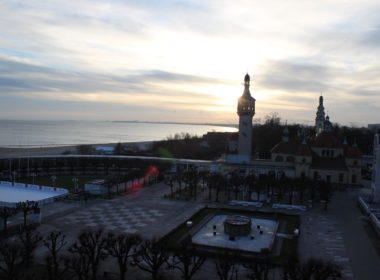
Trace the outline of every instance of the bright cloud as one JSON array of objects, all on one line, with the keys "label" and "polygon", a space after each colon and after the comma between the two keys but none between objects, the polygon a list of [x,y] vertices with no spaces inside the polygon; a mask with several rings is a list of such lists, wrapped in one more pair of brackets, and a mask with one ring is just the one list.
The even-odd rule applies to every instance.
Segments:
[{"label": "bright cloud", "polygon": [[[206,122],[236,122],[236,100],[242,92],[242,78],[247,70],[253,78],[252,92],[257,100],[257,118],[264,118],[266,114],[277,110],[284,120],[311,123],[314,119],[318,96],[322,91],[332,120],[342,123],[364,125],[380,118],[379,85],[380,64],[376,62],[380,52],[380,3],[373,1],[324,0],[320,1],[252,1],[202,0],[182,1],[167,0],[157,1],[107,1],[103,0],[71,1],[15,1],[0,2],[0,118],[98,119],[169,120]],[[19,108],[19,114],[12,113],[10,107]],[[102,108],[102,115],[97,113]]]}]

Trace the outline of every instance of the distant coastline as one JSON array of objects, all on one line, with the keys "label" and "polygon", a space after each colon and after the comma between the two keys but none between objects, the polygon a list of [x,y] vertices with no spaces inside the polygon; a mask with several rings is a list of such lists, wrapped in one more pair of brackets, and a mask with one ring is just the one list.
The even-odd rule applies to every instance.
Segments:
[{"label": "distant coastline", "polygon": [[238,124],[217,123],[199,123],[187,122],[183,122],[163,121],[149,121],[129,120],[121,121],[116,120],[110,122],[127,123],[139,123],[158,124],[163,124],[188,125],[193,125],[212,126],[216,126],[227,127],[238,128]]}]

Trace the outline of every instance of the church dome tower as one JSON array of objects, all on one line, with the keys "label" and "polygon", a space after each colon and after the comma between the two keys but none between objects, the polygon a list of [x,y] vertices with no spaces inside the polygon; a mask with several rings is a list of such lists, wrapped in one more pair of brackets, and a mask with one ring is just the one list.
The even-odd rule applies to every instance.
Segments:
[{"label": "church dome tower", "polygon": [[319,99],[319,105],[317,110],[315,122],[315,126],[316,134],[318,134],[324,130],[325,116],[323,101],[323,96],[320,96]]},{"label": "church dome tower", "polygon": [[238,153],[242,158],[246,158],[243,162],[249,163],[251,159],[252,153],[252,120],[255,113],[255,99],[251,96],[250,89],[250,76],[246,73],[244,80],[244,90],[242,96],[238,100],[237,113],[239,116],[239,125],[238,148]]}]

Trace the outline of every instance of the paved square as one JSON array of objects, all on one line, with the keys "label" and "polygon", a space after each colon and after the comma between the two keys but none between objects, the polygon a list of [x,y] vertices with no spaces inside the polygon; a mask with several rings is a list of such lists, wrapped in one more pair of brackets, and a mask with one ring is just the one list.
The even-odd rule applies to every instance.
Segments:
[{"label": "paved square", "polygon": [[158,218],[164,216],[165,210],[150,209],[141,207],[134,207],[126,203],[119,202],[116,204],[104,203],[78,211],[70,215],[65,216],[57,220],[57,222],[63,225],[76,225],[81,227],[102,228],[109,230],[128,233],[134,233],[139,231],[139,228],[145,227],[155,222]]}]

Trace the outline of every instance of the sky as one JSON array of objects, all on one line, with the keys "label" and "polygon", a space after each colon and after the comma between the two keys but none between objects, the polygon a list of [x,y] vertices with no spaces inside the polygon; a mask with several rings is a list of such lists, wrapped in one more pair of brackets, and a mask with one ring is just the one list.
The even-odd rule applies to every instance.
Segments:
[{"label": "sky", "polygon": [[326,110],[331,121],[346,125],[365,126],[369,123],[380,123],[380,0],[326,0],[311,1],[299,0],[276,1],[236,0],[134,0],[87,0],[42,1],[38,0],[0,0],[0,119],[101,120],[176,121],[180,122],[237,123],[237,100],[243,91],[243,77],[248,72],[251,77],[251,93],[257,101],[254,122],[263,122],[271,112],[278,112],[283,122],[313,125],[320,94],[324,96]]}]

